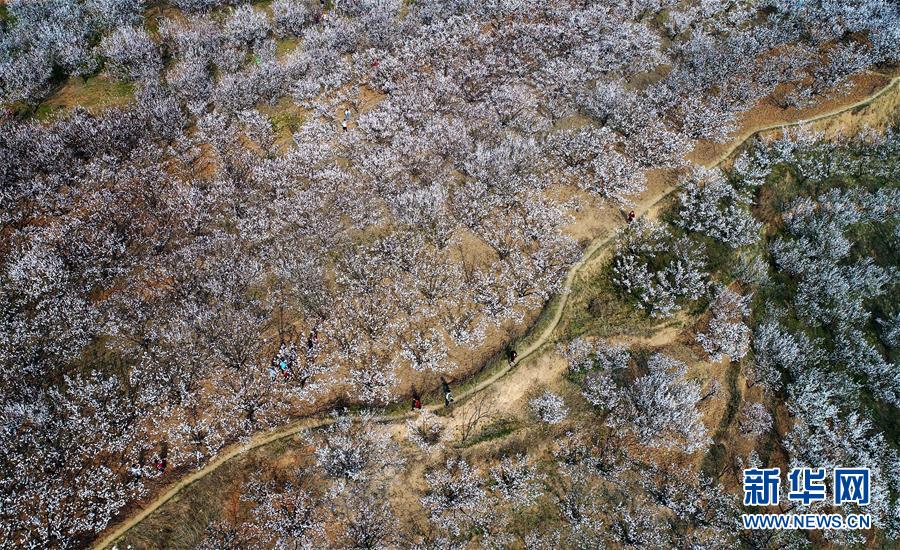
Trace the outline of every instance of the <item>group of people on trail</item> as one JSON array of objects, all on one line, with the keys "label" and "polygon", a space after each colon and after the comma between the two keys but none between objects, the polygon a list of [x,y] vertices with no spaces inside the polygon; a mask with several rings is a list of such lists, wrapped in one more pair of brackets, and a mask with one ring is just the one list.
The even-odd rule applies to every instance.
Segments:
[{"label": "group of people on trail", "polygon": [[143,452],[139,463],[134,463],[127,469],[130,475],[135,478],[143,478],[145,474],[149,473],[151,477],[156,477],[164,474],[167,468],[167,461],[165,457],[161,455],[158,456],[153,460],[148,473],[148,471],[144,464]]},{"label": "group of people on trail", "polygon": [[[287,342],[283,340],[268,369],[268,372],[273,382],[281,374],[283,378],[289,378],[292,368],[296,363],[298,355],[294,343],[289,340]],[[306,356],[308,363],[314,362],[317,358],[319,339],[318,326],[314,326],[307,337],[306,342]]]},{"label": "group of people on trail", "polygon": [[[440,378],[443,397],[444,397],[444,403],[445,407],[449,407],[455,400],[447,380],[442,375]],[[423,403],[421,398],[414,386],[413,391],[412,411],[420,411],[423,407]]]},{"label": "group of people on trail", "polygon": [[274,381],[278,376],[279,369],[284,377],[289,377],[287,361],[281,360],[278,364],[277,370],[274,365],[269,367],[268,371],[271,379]]},{"label": "group of people on trail", "polygon": [[[444,397],[444,406],[449,407],[455,400],[454,396],[450,388],[448,381],[442,376],[440,378],[443,397]],[[412,410],[422,410],[422,401],[417,391],[413,387],[413,393]],[[513,348],[509,348],[507,352],[507,359],[510,365],[510,366],[514,365],[518,357],[517,351]]]},{"label": "group of people on trail", "polygon": [[296,353],[293,344],[282,344],[280,348],[268,370],[270,376],[273,381],[277,378],[279,373],[286,378],[290,376],[290,368],[296,360]]}]

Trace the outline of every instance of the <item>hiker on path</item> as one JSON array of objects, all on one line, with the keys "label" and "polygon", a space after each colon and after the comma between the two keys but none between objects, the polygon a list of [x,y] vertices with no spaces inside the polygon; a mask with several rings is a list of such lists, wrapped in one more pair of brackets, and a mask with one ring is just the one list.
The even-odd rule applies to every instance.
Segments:
[{"label": "hiker on path", "polygon": [[444,395],[445,407],[449,407],[454,400],[454,398],[450,389],[449,385],[445,379],[441,377],[442,390]]},{"label": "hiker on path", "polygon": [[422,402],[417,390],[415,386],[413,386],[412,389],[413,400],[412,405],[412,410],[421,410],[422,406]]},{"label": "hiker on path", "polygon": [[514,365],[518,356],[518,355],[515,349],[510,349],[508,353],[508,361],[510,366]]},{"label": "hiker on path", "polygon": [[627,222],[629,223],[633,222],[636,216],[635,212],[633,210],[629,212],[627,218]]},{"label": "hiker on path", "polygon": [[307,353],[307,357],[310,361],[314,361],[316,357],[316,353],[318,345],[318,324],[312,328],[312,329],[307,338],[306,343]]}]

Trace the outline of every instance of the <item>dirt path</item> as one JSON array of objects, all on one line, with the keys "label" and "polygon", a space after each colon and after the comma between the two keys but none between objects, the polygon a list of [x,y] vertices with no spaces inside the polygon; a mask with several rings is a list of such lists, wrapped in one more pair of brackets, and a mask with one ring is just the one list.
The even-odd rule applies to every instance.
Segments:
[{"label": "dirt path", "polygon": [[[142,509],[113,528],[92,546],[97,549],[108,548],[127,532],[188,486],[213,472],[231,459],[262,446],[305,430],[325,426],[334,421],[329,417],[311,417],[286,425],[279,429],[257,434],[244,443],[226,448],[205,466],[178,481]],[[538,352],[546,345],[552,342],[552,337],[562,317],[573,282],[586,266],[594,264],[601,259],[614,241],[615,233],[611,231],[591,242],[578,262],[572,266],[564,282],[560,300],[551,303],[554,310],[548,322],[542,324],[542,331],[524,348],[519,349],[518,367],[538,356]],[[746,130],[733,140],[726,149],[712,160],[703,164],[709,167],[719,166],[747,141],[758,134],[818,122],[868,105],[895,87],[900,81],[900,77],[894,77],[889,83],[874,93],[854,103],[837,107],[811,117],[765,125]],[[638,200],[633,208],[638,216],[655,217],[664,201],[677,189],[677,185],[671,185]],[[507,364],[476,385],[458,394],[456,400],[462,400],[493,385],[514,369]],[[411,417],[413,413],[397,413],[376,418],[381,422],[391,422],[402,421]],[[440,403],[425,407],[434,412],[443,408]]]}]

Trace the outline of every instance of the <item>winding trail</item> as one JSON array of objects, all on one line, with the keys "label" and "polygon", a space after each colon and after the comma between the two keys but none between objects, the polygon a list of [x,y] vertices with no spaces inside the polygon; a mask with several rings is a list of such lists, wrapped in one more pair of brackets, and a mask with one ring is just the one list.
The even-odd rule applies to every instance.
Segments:
[{"label": "winding trail", "polygon": [[[272,431],[258,433],[245,442],[225,448],[212,460],[203,467],[180,479],[141,510],[112,528],[107,529],[107,534],[95,542],[91,547],[100,550],[111,546],[120,538],[188,486],[210,474],[232,459],[264,445],[292,436],[304,430],[326,426],[334,422],[331,417],[314,416],[299,420]],[[477,393],[494,384],[524,362],[534,358],[545,345],[552,343],[552,337],[562,318],[573,283],[585,267],[594,263],[615,240],[615,232],[611,232],[592,241],[583,253],[582,258],[571,267],[563,283],[563,290],[558,301],[549,303],[554,309],[552,316],[536,337],[530,333],[525,336],[533,341],[519,351],[519,357],[514,367],[507,363],[478,384],[457,394],[457,402]],[[748,140],[761,133],[805,125],[837,116],[852,110],[867,106],[898,85],[900,77],[894,77],[884,87],[860,100],[848,105],[841,106],[808,118],[794,121],[765,125],[747,130],[734,139],[726,150],[704,165],[711,168],[719,166],[734,154]],[[636,215],[655,217],[660,205],[678,189],[678,185],[671,185],[636,203],[634,208]],[[378,422],[387,423],[405,420],[413,416],[412,411],[375,417]],[[437,403],[424,407],[433,412],[443,409],[443,405]]]}]

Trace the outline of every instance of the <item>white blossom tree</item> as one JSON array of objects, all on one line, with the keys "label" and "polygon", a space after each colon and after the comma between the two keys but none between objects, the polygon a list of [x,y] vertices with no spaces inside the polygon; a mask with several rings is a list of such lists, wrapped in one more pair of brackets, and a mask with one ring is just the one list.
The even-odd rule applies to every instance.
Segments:
[{"label": "white blossom tree", "polygon": [[411,419],[406,421],[407,431],[407,439],[426,453],[431,453],[440,449],[452,436],[451,432],[448,430],[445,422],[431,412],[423,410],[419,414],[415,419]]},{"label": "white blossom tree", "polygon": [[726,287],[719,291],[711,307],[712,317],[709,322],[706,331],[698,334],[696,338],[712,361],[721,361],[726,354],[731,361],[737,361],[743,358],[750,350],[751,331],[745,320],[750,314],[749,305],[752,295],[743,296]]},{"label": "white blossom tree", "polygon": [[125,26],[117,29],[109,35],[104,37],[100,44],[100,50],[106,61],[107,68],[117,77],[138,80],[156,75],[163,66],[157,46],[143,28]]},{"label": "white blossom tree", "polygon": [[391,441],[390,436],[378,428],[371,413],[365,413],[355,418],[348,415],[335,415],[334,423],[323,430],[318,439],[315,453],[319,467],[330,477],[336,481],[340,490],[348,482],[360,482],[377,478],[389,474],[392,469],[400,466],[403,462],[396,445]]},{"label": "white blossom tree", "polygon": [[686,237],[675,238],[664,225],[641,218],[620,233],[613,262],[613,280],[619,287],[639,300],[642,306],[657,318],[670,316],[680,309],[678,301],[693,301],[699,299],[707,290],[707,274],[703,271],[705,260],[702,249]]},{"label": "white blossom tree", "polygon": [[767,432],[772,428],[773,420],[771,415],[762,403],[745,403],[741,408],[739,422],[739,427],[742,433],[749,436],[758,436]]},{"label": "white blossom tree", "polygon": [[532,414],[540,421],[550,425],[558,424],[564,421],[568,415],[568,408],[565,404],[564,400],[558,395],[549,390],[546,390],[530,400],[529,405]]},{"label": "white blossom tree", "polygon": [[753,218],[749,210],[752,197],[749,189],[738,188],[719,171],[702,168],[697,168],[682,183],[683,190],[679,196],[680,204],[679,217],[676,223],[690,231],[698,232],[718,240],[733,248],[749,245],[758,241],[761,224]]},{"label": "white blossom tree", "polygon": [[428,488],[426,495],[419,500],[428,513],[429,519],[436,527],[454,536],[459,536],[462,530],[475,526],[483,526],[490,520],[485,515],[489,502],[482,480],[476,471],[462,458],[450,457],[442,464],[425,475]]}]

